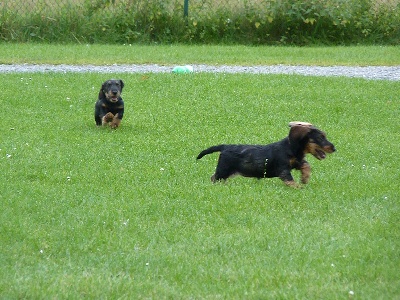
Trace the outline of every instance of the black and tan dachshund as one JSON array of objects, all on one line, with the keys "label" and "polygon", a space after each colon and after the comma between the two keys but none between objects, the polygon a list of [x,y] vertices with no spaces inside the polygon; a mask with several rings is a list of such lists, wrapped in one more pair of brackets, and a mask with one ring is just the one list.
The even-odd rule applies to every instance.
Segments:
[{"label": "black and tan dachshund", "polygon": [[98,99],[95,105],[95,121],[97,126],[104,125],[110,125],[110,127],[114,129],[118,127],[120,124],[124,114],[124,102],[121,96],[122,90],[124,86],[124,82],[120,80],[111,79],[104,82],[101,87],[99,94]]},{"label": "black and tan dachshund", "polygon": [[280,141],[266,145],[223,145],[213,146],[201,152],[196,158],[199,159],[208,154],[221,151],[215,173],[211,178],[212,182],[223,180],[235,175],[240,175],[245,177],[266,178],[278,177],[287,185],[293,187],[301,187],[294,180],[291,174],[292,169],[300,170],[301,174],[301,183],[305,184],[309,181],[311,170],[309,163],[305,159],[306,154],[309,153],[320,160],[324,159],[327,153],[332,153],[336,150],[333,144],[326,139],[326,134],[309,123],[303,122],[289,122],[290,129],[289,135]]}]

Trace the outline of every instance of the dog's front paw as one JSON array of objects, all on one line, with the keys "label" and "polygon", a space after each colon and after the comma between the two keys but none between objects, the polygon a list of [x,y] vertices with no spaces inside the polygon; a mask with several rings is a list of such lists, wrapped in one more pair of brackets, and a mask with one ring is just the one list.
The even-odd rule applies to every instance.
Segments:
[{"label": "dog's front paw", "polygon": [[119,127],[120,123],[121,123],[121,119],[119,119],[115,116],[112,121],[110,125],[112,129],[117,129],[115,128]]},{"label": "dog's front paw", "polygon": [[304,187],[303,186],[299,184],[292,180],[287,180],[289,181],[284,181],[284,183],[288,186],[296,189],[300,189]]},{"label": "dog's front paw", "polygon": [[111,122],[113,120],[114,116],[111,112],[108,112],[104,117],[105,121],[107,122]]},{"label": "dog's front paw", "polygon": [[301,180],[300,180],[302,184],[307,184],[309,181],[309,177],[301,177]]}]

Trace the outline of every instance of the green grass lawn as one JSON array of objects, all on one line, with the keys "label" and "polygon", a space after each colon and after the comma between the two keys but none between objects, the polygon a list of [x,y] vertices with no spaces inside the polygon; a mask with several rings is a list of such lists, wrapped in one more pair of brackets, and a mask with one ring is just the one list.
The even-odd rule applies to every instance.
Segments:
[{"label": "green grass lawn", "polygon": [[[167,74],[0,74],[3,89],[0,101],[2,109],[0,144],[1,181],[0,242],[0,299],[17,299],[58,298],[75,299],[395,299],[400,297],[400,263],[399,198],[400,82],[370,81],[361,79],[239,74],[193,74],[186,76]],[[206,147],[221,143],[270,143],[286,137],[292,120],[309,121],[324,130],[338,149],[323,161],[308,157],[313,171],[309,185],[299,190],[288,188],[278,178],[261,180],[236,177],[226,183],[211,184],[210,179],[216,165],[217,153],[196,161],[197,154]],[[125,116],[119,129],[95,128],[93,109],[100,85],[108,77],[120,77],[126,84],[123,96],[126,103]]]},{"label": "green grass lawn", "polygon": [[270,47],[262,46],[258,47],[237,45],[233,46],[214,46],[206,45],[202,46],[174,45],[67,45],[41,44],[20,44],[0,43],[0,64],[30,63],[41,64],[47,63],[60,64],[92,64],[96,65],[125,64],[140,64],[155,63],[165,65],[183,64],[240,65],[273,65],[277,64],[330,66],[335,65],[360,66],[383,65],[387,66],[400,65],[400,46],[380,46],[318,47]]}]

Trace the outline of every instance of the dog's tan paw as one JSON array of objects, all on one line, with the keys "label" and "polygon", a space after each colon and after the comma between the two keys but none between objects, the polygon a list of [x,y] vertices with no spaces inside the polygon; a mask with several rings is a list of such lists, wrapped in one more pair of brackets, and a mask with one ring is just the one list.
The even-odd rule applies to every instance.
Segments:
[{"label": "dog's tan paw", "polygon": [[114,129],[118,128],[121,122],[121,119],[116,118],[116,116],[115,116],[112,121],[110,125],[112,129]]},{"label": "dog's tan paw", "polygon": [[303,188],[303,186],[299,184],[294,181],[284,181],[285,184],[290,187],[297,189],[299,189]]},{"label": "dog's tan paw", "polygon": [[301,178],[301,183],[303,184],[307,184],[309,182],[309,178]]},{"label": "dog's tan paw", "polygon": [[104,117],[104,119],[107,121],[105,122],[109,122],[113,120],[114,116],[111,112],[108,112]]}]

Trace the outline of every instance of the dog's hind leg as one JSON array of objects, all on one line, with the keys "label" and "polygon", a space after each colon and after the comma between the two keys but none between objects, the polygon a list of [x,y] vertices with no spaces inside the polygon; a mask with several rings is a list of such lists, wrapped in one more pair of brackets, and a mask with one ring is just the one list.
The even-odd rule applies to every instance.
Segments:
[{"label": "dog's hind leg", "polygon": [[216,174],[218,173],[214,173],[211,177],[211,179],[210,177],[212,183],[220,182],[221,181],[225,182],[227,179],[228,178],[232,177],[235,175],[231,175],[227,177],[221,177]]},{"label": "dog's hind leg", "polygon": [[214,174],[210,177],[212,183],[215,183],[221,181],[226,181],[226,179],[230,177],[229,173],[225,173],[227,172],[225,170],[221,170],[221,167],[220,169],[218,165],[217,168]]},{"label": "dog's hind leg", "polygon": [[238,172],[237,171],[234,166],[235,166],[236,162],[230,156],[223,153],[220,154],[216,168],[214,176],[213,174],[210,180],[214,183],[218,181],[224,180],[224,181],[233,175],[234,175]]},{"label": "dog's hind leg", "polygon": [[212,183],[214,183],[218,180],[215,179],[215,173],[210,177],[212,178],[210,178]]}]

